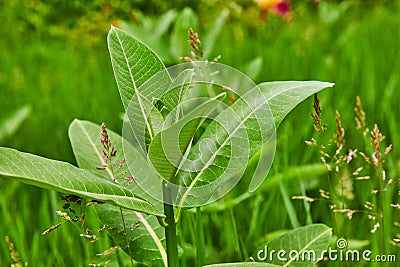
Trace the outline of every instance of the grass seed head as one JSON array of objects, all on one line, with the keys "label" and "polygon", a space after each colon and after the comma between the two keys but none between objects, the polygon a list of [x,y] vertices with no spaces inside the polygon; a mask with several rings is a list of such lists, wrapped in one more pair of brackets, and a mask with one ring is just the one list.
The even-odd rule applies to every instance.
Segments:
[{"label": "grass seed head", "polygon": [[6,243],[9,249],[11,257],[14,262],[15,263],[11,264],[11,267],[27,267],[28,265],[28,263],[23,263],[19,254],[17,250],[16,250],[13,242],[11,242],[10,238],[7,236],[5,236]]},{"label": "grass seed head", "polygon": [[336,144],[339,151],[336,152],[336,154],[339,154],[345,143],[345,131],[343,127],[341,125],[341,119],[340,114],[338,110],[336,110],[336,117],[335,115],[336,123],[336,132],[334,135],[333,139]]},{"label": "grass seed head", "polygon": [[[112,181],[118,183],[117,177],[129,182],[125,185],[128,186],[137,179],[132,176],[124,177],[128,172],[127,170],[123,170],[123,168],[126,163],[126,158],[122,158],[122,159],[118,161],[114,159],[117,155],[117,151],[113,145],[109,137],[105,122],[101,124],[101,135],[100,142],[103,146],[104,150],[103,149],[102,156],[103,162],[101,167],[96,167],[97,170],[107,170],[110,174]],[[91,203],[94,204],[100,204],[98,203]]]},{"label": "grass seed head", "polygon": [[313,104],[314,112],[316,113],[312,113],[311,116],[315,123],[314,125],[314,129],[318,132],[324,133],[326,130],[327,126],[326,124],[322,125],[321,120],[322,109],[321,108],[319,99],[317,94],[314,94],[314,100]]},{"label": "grass seed head", "polygon": [[363,130],[365,128],[366,124],[366,115],[363,109],[360,98],[359,96],[356,96],[356,107],[354,108],[355,114],[356,112],[355,120],[356,124],[356,128],[359,130]]},{"label": "grass seed head", "polygon": [[42,235],[46,235],[55,230],[61,226],[61,223],[59,223],[57,224],[53,226],[52,226],[43,232]]},{"label": "grass seed head", "polygon": [[189,38],[188,43],[191,47],[193,50],[191,53],[192,59],[197,60],[201,60],[203,57],[203,52],[201,48],[201,41],[200,41],[198,33],[194,32],[195,31],[191,28],[189,28],[188,32],[188,36]]}]

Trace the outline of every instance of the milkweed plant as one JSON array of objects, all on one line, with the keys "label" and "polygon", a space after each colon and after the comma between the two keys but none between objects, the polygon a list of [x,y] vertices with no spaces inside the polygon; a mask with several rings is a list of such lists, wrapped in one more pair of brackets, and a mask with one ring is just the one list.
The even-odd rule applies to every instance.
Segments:
[{"label": "milkweed plant", "polygon": [[[287,114],[298,104],[308,97],[334,84],[320,81],[291,81],[267,82],[256,85],[248,76],[229,66],[219,63],[219,56],[209,61],[204,59],[198,34],[189,29],[189,44],[192,49],[191,55],[183,58],[184,63],[166,68],[155,52],[127,33],[112,26],[107,39],[114,75],[125,111],[122,136],[107,129],[106,124],[99,125],[86,121],[75,119],[69,127],[69,137],[78,167],[67,163],[45,158],[4,147],[0,148],[0,176],[62,193],[65,211],[57,212],[64,220],[83,223],[85,219],[85,209],[94,209],[103,226],[98,231],[107,231],[115,245],[103,254],[110,254],[117,250],[126,252],[132,263],[138,262],[148,266],[179,266],[182,249],[178,243],[179,225],[182,213],[193,210],[200,219],[202,207],[224,197],[240,180],[250,192],[256,191],[266,178],[274,158],[276,138],[276,129]],[[328,246],[332,233],[331,228],[321,224],[311,224],[288,232],[264,244],[269,250],[302,251],[306,249],[314,251],[316,255],[321,255]],[[290,266],[300,258],[279,259],[260,257],[260,249],[243,262],[207,265],[204,255],[205,248],[200,230],[196,235],[196,266]],[[321,258],[303,259],[304,266],[311,266]],[[48,235],[62,224],[56,224],[43,233]],[[89,238],[97,238],[90,231],[80,234]],[[250,173],[246,168],[251,160],[252,166]]]}]

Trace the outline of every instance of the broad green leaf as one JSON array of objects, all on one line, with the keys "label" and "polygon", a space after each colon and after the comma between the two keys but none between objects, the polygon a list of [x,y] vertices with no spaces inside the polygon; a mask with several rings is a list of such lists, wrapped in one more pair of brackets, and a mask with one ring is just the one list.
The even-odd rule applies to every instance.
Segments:
[{"label": "broad green leaf", "polygon": [[156,215],[163,216],[163,214],[158,212],[151,204],[135,197],[132,191],[125,187],[100,177],[90,171],[78,168],[68,163],[58,161],[49,159],[7,148],[0,148],[0,176],[12,178],[22,182],[43,188],[57,191],[63,193],[67,193],[91,199],[105,202],[129,209]]},{"label": "broad green leaf", "polygon": [[334,86],[334,84],[332,83],[316,81],[280,81],[276,82],[268,82],[259,84],[258,86],[266,99],[268,100],[269,106],[273,114],[276,125],[279,125],[288,113],[296,106],[304,100],[310,96],[322,90],[322,89]]},{"label": "broad green leaf", "polygon": [[204,267],[279,267],[279,265],[265,263],[247,262],[239,262],[235,263],[225,263],[215,264],[203,266]]},{"label": "broad green leaf", "polygon": [[31,110],[29,106],[23,106],[15,111],[10,115],[4,119],[0,122],[0,143],[5,140],[5,139],[14,135],[21,125],[29,115]]},{"label": "broad green leaf", "polygon": [[[252,90],[215,118],[205,131],[198,142],[191,150],[188,156],[188,164],[184,165],[184,171],[180,171],[180,181],[188,188],[181,197],[180,204],[187,202],[187,206],[191,203],[190,198],[196,198],[210,196],[213,192],[211,186],[208,192],[194,190],[195,187],[208,184],[218,179],[223,181],[232,177],[245,167],[249,159],[264,147],[262,140],[268,140],[271,135],[275,133],[275,129],[270,123],[279,124],[291,109],[307,97],[334,84],[322,82],[313,81],[309,82],[280,82],[264,83],[259,86],[263,97],[258,95],[258,90]],[[253,191],[258,188],[263,180],[250,183],[249,191]],[[268,117],[270,109],[274,118]],[[235,118],[235,114],[240,117]],[[203,152],[201,147],[203,142]]]},{"label": "broad green leaf", "polygon": [[[163,40],[163,38],[157,35],[161,33],[156,26],[156,31],[153,30],[154,26],[149,29],[142,25],[136,25],[126,21],[121,21],[120,28],[128,33],[137,40],[141,42],[147,46],[152,50],[157,51],[157,55],[163,62],[170,63],[174,63],[178,60],[172,56],[170,52],[169,44]],[[163,28],[166,27],[170,27],[169,23],[163,24]],[[161,31],[165,29],[160,28]]]},{"label": "broad green leaf", "polygon": [[128,253],[131,258],[136,261],[147,265],[156,267],[161,266],[167,266],[167,255],[164,247],[165,245],[165,234],[164,229],[160,224],[155,216],[147,215],[138,212],[122,209],[123,221],[121,217],[121,212],[119,208],[114,206],[103,204],[105,205],[96,205],[95,208],[99,218],[104,225],[108,225],[108,231],[115,243]]},{"label": "broad green leaf", "polygon": [[[182,156],[189,147],[189,144],[193,137],[197,128],[201,125],[201,120],[199,119],[195,121],[191,121],[185,125],[182,129],[182,134],[177,135],[173,127],[169,129],[163,131],[156,135],[150,144],[148,156],[151,162],[154,167],[158,172],[160,176],[169,181],[172,181],[174,177],[176,169],[178,168],[180,160],[183,156]],[[167,144],[162,142],[164,134],[169,136],[170,138],[172,133],[178,140],[172,144],[172,143]],[[176,142],[178,146],[178,153],[170,152],[166,152],[164,149],[165,146],[171,147],[170,146],[176,145]],[[166,154],[170,155],[170,158],[167,158]]]},{"label": "broad green leaf", "polygon": [[[259,84],[259,87],[262,93],[267,100],[270,109],[274,118],[275,123],[277,127],[288,113],[297,105],[311,95],[325,88],[334,86],[333,83],[314,81],[286,81],[284,82],[272,82]],[[266,173],[263,173],[263,169],[257,168],[257,170],[249,185],[249,191],[252,192],[259,188],[264,180]],[[264,146],[258,151],[262,151],[268,147]],[[266,156],[266,153],[261,153],[261,156]],[[262,172],[256,172],[260,170]]]},{"label": "broad green leaf", "polygon": [[[261,148],[262,140],[266,140],[270,134],[274,131],[273,119],[266,101],[257,89],[251,90],[227,109],[220,113],[206,129],[197,143],[192,148],[179,174],[179,180],[187,189],[182,194],[179,205],[191,206],[192,198],[196,201],[201,197],[207,199],[213,194],[215,189],[219,188],[221,183],[232,177],[245,167],[251,155]],[[195,187],[203,185],[207,185],[215,181],[210,187],[202,187],[197,193]]]},{"label": "broad green leaf", "polygon": [[182,112],[178,105],[182,102],[184,98],[192,80],[194,73],[193,69],[187,69],[182,72],[174,79],[165,95],[163,96],[162,101],[164,105],[168,112],[175,111],[171,121],[172,123],[178,121],[179,117],[180,117]]},{"label": "broad green leaf", "polygon": [[[221,104],[220,100],[224,98],[226,94],[222,93],[214,98],[206,100],[206,101],[195,108],[188,114],[170,127],[164,130],[155,136],[150,145],[149,148],[148,156],[154,167],[164,179],[171,181],[174,177],[176,170],[180,165],[184,155],[189,147],[192,140],[198,128],[206,117],[210,114]],[[166,121],[174,119],[167,117]]]},{"label": "broad green leaf", "polygon": [[[141,105],[141,98],[151,101],[155,98],[158,99],[164,94],[162,89],[169,85],[170,79],[167,72],[163,71],[165,67],[157,55],[146,46],[125,32],[117,28],[112,27],[109,32],[107,40],[114,74],[124,107],[126,109],[133,96],[136,95]],[[139,88],[148,80],[161,71],[162,71],[158,79],[151,79],[151,86],[143,87],[146,91],[139,91]]]},{"label": "broad green leaf", "polygon": [[189,47],[187,43],[188,38],[188,32],[189,28],[196,29],[198,24],[198,18],[195,12],[190,8],[186,7],[179,13],[177,18],[171,35],[170,42],[170,46],[172,54],[177,58],[179,58],[188,55]]},{"label": "broad green leaf", "polygon": [[112,27],[108,35],[108,45],[115,77],[124,107],[129,118],[134,140],[130,140],[136,147],[140,147],[143,152],[146,152],[145,132],[148,132],[150,139],[152,139],[154,135],[150,120],[150,115],[154,106],[154,100],[161,99],[165,92],[171,82],[169,75],[164,66],[155,53],[146,46],[122,30]]},{"label": "broad green leaf", "polygon": [[[268,242],[265,246],[261,247],[253,254],[253,258],[257,261],[263,261],[281,266],[314,266],[315,263],[323,258],[323,253],[328,247],[332,234],[332,229],[322,224],[312,224],[292,230]],[[280,260],[275,253],[271,259],[270,254],[271,250],[278,251],[282,250],[285,251],[286,255],[281,255]],[[299,258],[296,259],[297,254]]]},{"label": "broad green leaf", "polygon": [[150,112],[149,116],[149,120],[151,127],[151,131],[152,129],[153,136],[157,134],[161,131],[164,124],[164,118],[160,111],[155,107],[153,107]]},{"label": "broad green leaf", "polygon": [[229,10],[225,9],[224,9],[215,20],[209,28],[209,29],[205,36],[204,41],[204,50],[203,48],[204,56],[205,58],[209,57],[212,51],[213,51],[214,45],[216,41],[219,37],[221,31],[225,23],[225,22],[229,15]]},{"label": "broad green leaf", "polygon": [[[156,134],[162,130],[164,123],[164,118],[159,109],[155,106],[149,106],[149,110],[148,117],[149,128],[144,129],[144,133],[140,129],[136,123],[134,123],[135,120],[129,117],[132,116],[132,110],[133,102],[132,105],[129,106],[128,109],[129,110],[127,114],[129,114],[127,119],[130,123],[123,127],[129,126],[131,128],[131,132],[135,137],[132,139],[130,139],[130,142],[135,143],[139,143],[144,141],[144,145],[142,142],[142,148],[146,147],[147,148]],[[144,138],[137,133],[141,132],[144,134]],[[146,150],[141,150],[144,151]]]}]

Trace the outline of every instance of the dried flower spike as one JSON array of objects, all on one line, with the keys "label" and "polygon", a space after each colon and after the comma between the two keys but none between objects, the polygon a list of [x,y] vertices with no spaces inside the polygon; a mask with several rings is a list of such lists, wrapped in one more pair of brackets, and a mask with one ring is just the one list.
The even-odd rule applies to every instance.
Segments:
[{"label": "dried flower spike", "polygon": [[337,210],[333,210],[333,212],[340,213],[346,213],[347,217],[351,220],[353,216],[354,213],[358,211],[355,210],[347,209],[341,209]]},{"label": "dried flower spike", "polygon": [[356,106],[354,109],[354,110],[356,114],[355,120],[357,129],[360,130],[364,129],[366,125],[366,115],[362,107],[361,101],[359,96],[356,96]]},{"label": "dried flower spike", "polygon": [[[109,138],[108,132],[105,123],[102,123],[101,128],[101,135],[100,142],[104,148],[102,155],[103,160],[102,167],[97,167],[96,170],[107,170],[108,173],[113,181],[117,183],[117,177],[128,181],[127,186],[131,184],[136,179],[132,176],[124,178],[128,171],[122,170],[126,162],[126,158],[121,159],[119,162],[114,159],[117,155],[117,151]],[[88,205],[96,204],[100,204],[99,202],[95,204],[93,200],[90,204],[89,202]]]},{"label": "dried flower spike", "polygon": [[126,181],[127,181],[126,187],[127,186],[128,186],[133,183],[136,179],[136,178],[132,176],[129,176],[123,179]]},{"label": "dried flower spike", "polygon": [[317,94],[314,94],[314,99],[313,106],[315,113],[316,114],[312,113],[311,116],[315,123],[314,126],[315,130],[318,132],[324,133],[326,130],[326,125],[325,123],[322,127],[321,118],[322,110],[321,108],[319,99]]},{"label": "dried flower spike", "polygon": [[189,35],[190,40],[188,40],[189,46],[190,44],[195,51],[199,51],[199,47],[201,44],[201,42],[199,38],[198,33],[195,33],[192,28],[189,28],[188,33],[188,37]]},{"label": "dried flower spike", "polygon": [[371,145],[374,149],[374,151],[371,156],[372,160],[372,163],[376,166],[374,167],[378,167],[381,162],[383,165],[384,161],[382,159],[382,154],[380,151],[380,144],[385,138],[385,136],[383,136],[378,127],[377,124],[375,124],[373,130],[372,132],[371,130],[371,137],[370,139]]},{"label": "dried flower spike", "polygon": [[91,206],[91,205],[104,204],[104,202],[95,200],[93,200],[86,204],[87,207]]},{"label": "dried flower spike", "polygon": [[357,149],[353,150],[351,149],[350,148],[348,153],[344,158],[344,159],[348,165],[352,160],[354,158],[356,158],[357,154]]},{"label": "dried flower spike", "polygon": [[116,251],[120,248],[119,246],[116,246],[112,247],[106,250],[102,253],[98,254],[95,255],[99,256],[103,256],[108,255]]},{"label": "dried flower spike", "polygon": [[375,224],[373,228],[370,232],[373,233],[375,233],[380,226],[380,223],[379,222]]},{"label": "dried flower spike", "polygon": [[375,151],[379,151],[380,149],[380,144],[385,138],[385,136],[383,136],[378,127],[377,124],[374,124],[373,132],[372,130],[371,133],[371,144],[375,149]]},{"label": "dried flower spike", "polygon": [[306,196],[292,196],[292,199],[303,200],[307,201],[308,202],[314,202],[315,200],[316,199]]},{"label": "dried flower spike", "polygon": [[98,232],[101,232],[105,230],[108,226],[109,225],[105,224],[99,229],[98,228]]},{"label": "dried flower spike", "polygon": [[[336,143],[338,149],[340,149],[344,146],[345,142],[344,135],[345,137],[345,132],[343,127],[341,125],[341,119],[340,114],[336,109],[336,133],[335,133],[333,138],[335,143]],[[336,154],[338,154],[337,152]]]},{"label": "dried flower spike", "polygon": [[188,36],[189,38],[188,43],[191,47],[194,50],[192,51],[191,52],[191,59],[187,57],[184,57],[183,60],[191,62],[193,58],[193,60],[201,60],[203,57],[203,52],[201,48],[201,41],[200,41],[198,33],[195,33],[193,29],[191,28],[189,28],[188,32]]},{"label": "dried flower spike", "polygon": [[69,215],[68,217],[68,214],[66,212],[56,211],[57,215],[64,219],[70,221],[71,219]]},{"label": "dried flower spike", "polygon": [[23,265],[20,255],[19,257],[19,253],[15,250],[14,244],[10,239],[8,236],[5,236],[6,243],[10,251],[10,253],[11,257],[14,262],[15,263],[10,266],[15,267],[27,267],[28,265],[28,263],[24,263]]},{"label": "dried flower spike", "polygon": [[386,155],[390,152],[392,148],[392,144],[391,144],[387,147],[386,148],[384,154]]},{"label": "dried flower spike", "polygon": [[61,226],[61,223],[59,223],[57,224],[53,226],[52,226],[43,232],[42,235],[46,235],[53,231]]}]

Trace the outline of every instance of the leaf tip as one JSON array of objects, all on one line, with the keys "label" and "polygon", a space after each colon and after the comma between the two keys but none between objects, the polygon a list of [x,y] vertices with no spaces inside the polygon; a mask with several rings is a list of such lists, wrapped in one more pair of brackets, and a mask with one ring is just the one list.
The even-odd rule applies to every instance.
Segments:
[{"label": "leaf tip", "polygon": [[111,35],[116,33],[117,31],[121,31],[119,28],[111,24],[110,27],[110,29],[107,36],[107,39],[108,41]]},{"label": "leaf tip", "polygon": [[335,86],[335,83],[331,82],[326,82],[327,86],[327,87],[331,87]]}]

